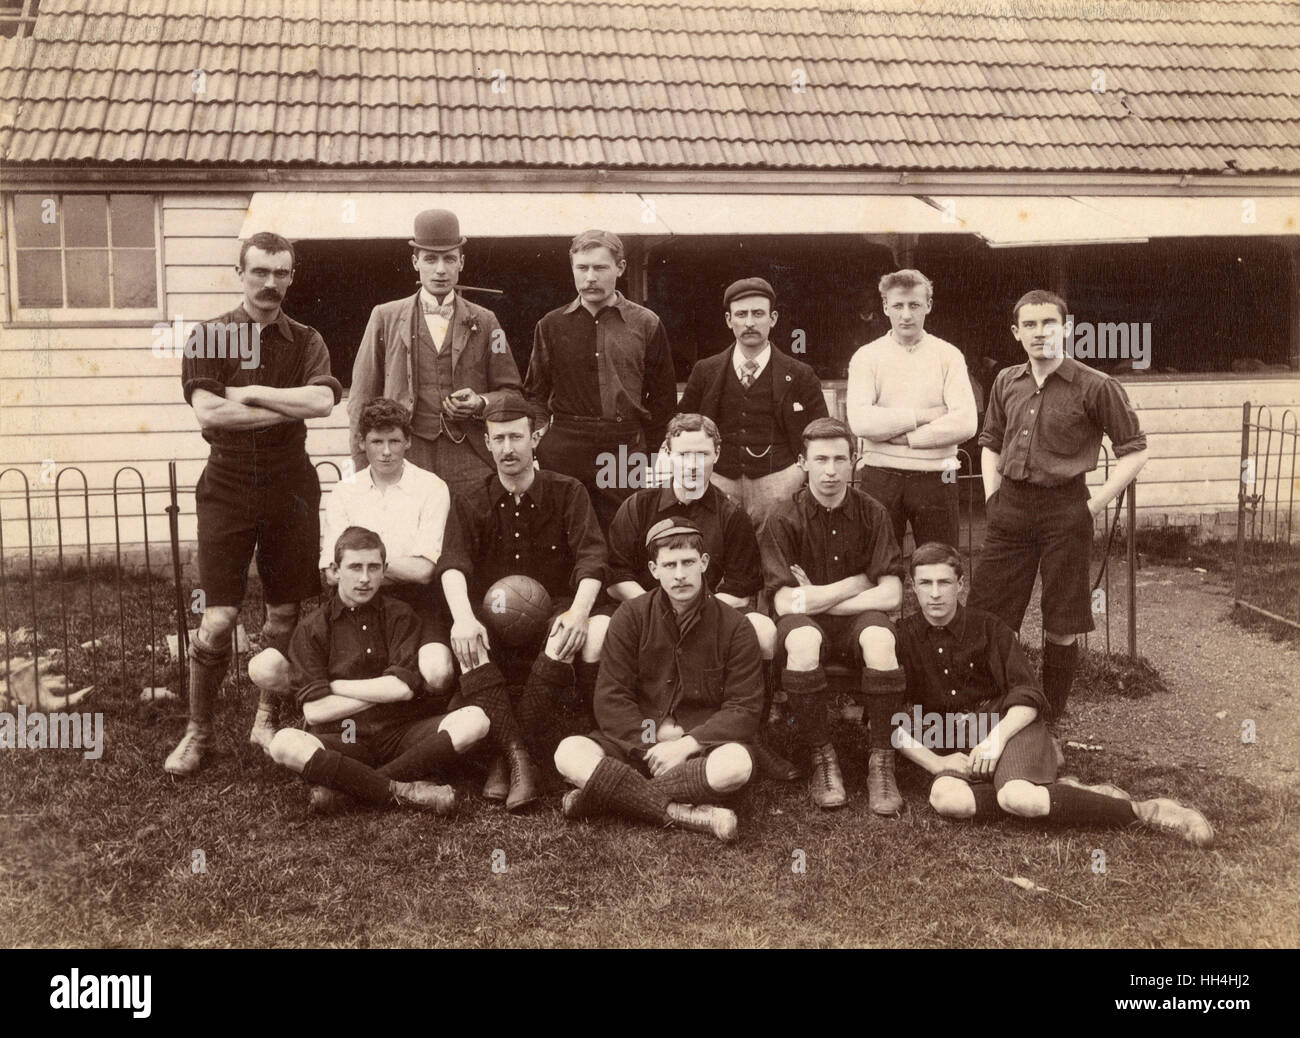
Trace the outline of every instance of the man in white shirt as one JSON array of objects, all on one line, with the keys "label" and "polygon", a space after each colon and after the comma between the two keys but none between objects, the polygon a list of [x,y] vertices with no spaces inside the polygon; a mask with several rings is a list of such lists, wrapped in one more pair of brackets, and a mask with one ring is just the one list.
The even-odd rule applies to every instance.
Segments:
[{"label": "man in white shirt", "polygon": [[901,549],[909,522],[917,546],[931,541],[954,545],[959,543],[959,502],[957,488],[957,447],[976,433],[977,410],[963,354],[955,346],[924,331],[925,319],[932,309],[933,285],[917,270],[905,269],[883,276],[879,283],[883,309],[891,324],[891,332],[861,347],[850,361],[846,402],[848,422],[853,432],[866,441],[859,487],[886,507],[891,518],[897,543]]},{"label": "man in white shirt", "polygon": [[450,493],[444,480],[404,459],[411,445],[410,419],[407,410],[394,400],[380,397],[369,401],[360,413],[358,428],[368,464],[351,478],[338,482],[327,496],[322,531],[320,567],[327,584],[335,584],[337,571],[333,566],[336,540],[348,527],[357,526],[378,533],[387,550],[387,563],[383,592],[387,597],[400,599],[413,609],[421,626],[418,668],[432,695],[449,695],[454,679],[448,616],[432,578],[442,552],[445,527],[450,508]]},{"label": "man in white shirt", "polygon": [[522,383],[503,331],[492,311],[463,299],[455,290],[465,262],[463,237],[455,213],[437,209],[422,211],[415,219],[411,261],[422,285],[415,294],[375,306],[356,354],[348,400],[353,462],[358,469],[365,463],[358,422],[367,401],[381,396],[393,399],[411,413],[411,460],[425,470],[436,473],[458,494],[495,472],[485,444],[482,417],[489,403],[507,390],[518,391]]}]

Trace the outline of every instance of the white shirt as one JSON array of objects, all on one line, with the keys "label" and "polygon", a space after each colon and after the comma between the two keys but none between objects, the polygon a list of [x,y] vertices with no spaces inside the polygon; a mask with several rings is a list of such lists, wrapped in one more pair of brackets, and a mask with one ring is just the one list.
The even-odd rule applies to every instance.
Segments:
[{"label": "white shirt", "polygon": [[[770,342],[765,345],[763,349],[753,360],[757,367],[752,374],[755,380],[760,376],[770,360],[771,352]],[[733,353],[733,368],[738,379],[743,382],[743,369],[746,359],[741,348],[737,345]]]},{"label": "white shirt", "polygon": [[[424,320],[431,336],[436,352],[440,353],[445,341],[450,321],[439,314],[433,313],[423,313]],[[443,304],[435,296],[422,286],[420,290],[420,296],[422,304],[435,307]],[[453,303],[455,298],[455,291],[449,291],[445,299],[445,303]]]},{"label": "white shirt", "polygon": [[376,532],[384,542],[387,561],[409,556],[423,557],[436,564],[441,554],[445,527],[450,509],[450,494],[446,484],[438,475],[415,466],[407,459],[399,480],[383,489],[376,485],[369,467],[363,468],[352,481],[335,483],[326,498],[319,568],[324,569],[334,562],[334,549],[338,536],[350,526],[360,526]]}]

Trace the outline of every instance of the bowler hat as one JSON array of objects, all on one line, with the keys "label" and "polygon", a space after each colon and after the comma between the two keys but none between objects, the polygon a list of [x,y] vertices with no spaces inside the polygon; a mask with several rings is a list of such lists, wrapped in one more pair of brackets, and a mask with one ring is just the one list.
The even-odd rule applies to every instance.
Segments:
[{"label": "bowler hat", "polygon": [[415,248],[435,250],[447,250],[464,246],[468,240],[460,234],[458,218],[453,212],[443,209],[431,209],[420,212],[416,217],[414,223],[414,237],[408,244]]},{"label": "bowler hat", "polygon": [[724,292],[724,308],[729,309],[731,302],[736,299],[751,296],[762,296],[768,299],[770,306],[775,307],[775,293],[769,282],[762,278],[752,277],[733,282]]}]

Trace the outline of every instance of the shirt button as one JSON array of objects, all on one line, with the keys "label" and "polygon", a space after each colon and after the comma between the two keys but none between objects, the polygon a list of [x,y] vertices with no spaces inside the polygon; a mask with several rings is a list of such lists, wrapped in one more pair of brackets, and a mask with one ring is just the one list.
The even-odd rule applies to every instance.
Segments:
[{"label": "shirt button", "polygon": [[943,649],[941,646],[937,651],[942,655]]},{"label": "shirt button", "polygon": [[367,654],[371,654],[372,650],[369,648],[367,648],[366,651]]},{"label": "shirt button", "polygon": [[520,532],[516,531],[514,535],[516,538],[520,537]]},{"label": "shirt button", "polygon": [[833,559],[833,561],[838,561],[838,556],[834,556]]},{"label": "shirt button", "polygon": [[368,629],[366,625],[363,624],[361,627],[362,630],[365,631]]},{"label": "shirt button", "polygon": [[520,556],[519,554],[515,554],[514,558],[517,560],[521,557]]},{"label": "shirt button", "polygon": [[1031,409],[1029,413],[1032,415],[1035,414],[1035,410],[1033,409]]},{"label": "shirt button", "polygon": [[1027,436],[1028,434],[1028,430],[1023,430],[1022,432],[1022,436]]}]

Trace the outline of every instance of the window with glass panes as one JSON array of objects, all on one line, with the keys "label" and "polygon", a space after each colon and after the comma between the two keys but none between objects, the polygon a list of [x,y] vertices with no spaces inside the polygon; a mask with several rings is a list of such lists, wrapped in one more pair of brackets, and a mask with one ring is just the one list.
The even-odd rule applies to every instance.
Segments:
[{"label": "window with glass panes", "polygon": [[13,196],[13,236],[17,306],[21,309],[152,309],[158,306],[158,285],[155,201],[152,195],[118,193],[114,194],[22,194]]}]

